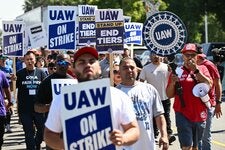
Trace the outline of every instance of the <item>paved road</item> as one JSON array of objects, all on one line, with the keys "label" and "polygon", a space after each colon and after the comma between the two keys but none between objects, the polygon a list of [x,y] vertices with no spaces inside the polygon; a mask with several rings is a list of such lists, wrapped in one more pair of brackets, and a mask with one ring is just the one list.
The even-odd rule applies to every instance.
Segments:
[{"label": "paved road", "polygon": [[[215,116],[213,119],[212,132],[212,150],[225,150],[225,102],[223,99],[222,108],[223,116],[217,120]],[[174,119],[174,113],[172,108],[171,116],[172,124],[174,133],[175,133],[177,140],[173,143],[171,144],[169,149],[172,150],[180,150],[177,134],[177,132]]]},{"label": "paved road", "polygon": [[[11,124],[11,128],[13,132],[11,133],[5,133],[4,138],[4,143],[2,149],[3,150],[24,150],[26,149],[25,142],[24,131],[23,133],[22,124],[21,126],[18,122],[18,118],[17,113],[15,110],[13,117],[12,115]],[[45,149],[45,144],[46,143],[42,142],[42,149]]]},{"label": "paved road", "polygon": [[[12,118],[12,122],[11,124],[13,132],[14,133],[6,133],[4,137],[4,144],[2,149],[5,150],[25,150],[25,146],[24,133],[22,130],[22,126],[18,124],[18,118],[16,113],[15,113]],[[225,100],[222,104],[223,114],[222,118],[218,119],[214,118],[213,120],[212,137],[212,141],[213,145],[212,150],[225,150]],[[170,146],[169,150],[180,150],[178,140],[177,140],[171,145]],[[172,109],[171,114],[172,124],[174,132],[177,139],[177,133],[176,128],[174,122],[174,113]],[[42,144],[42,148],[45,149],[45,144],[44,141]]]}]

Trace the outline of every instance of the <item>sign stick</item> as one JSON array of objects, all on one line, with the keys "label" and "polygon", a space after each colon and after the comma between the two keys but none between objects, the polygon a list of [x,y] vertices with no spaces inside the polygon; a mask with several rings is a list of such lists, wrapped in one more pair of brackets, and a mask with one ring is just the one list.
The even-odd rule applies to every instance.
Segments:
[{"label": "sign stick", "polygon": [[135,45],[131,44],[130,53],[130,57],[133,58],[134,53],[133,46]]},{"label": "sign stick", "polygon": [[[14,98],[16,101],[17,104],[16,91],[16,81],[14,80],[12,80],[13,88],[13,94]],[[16,75],[16,57],[13,57],[13,74]],[[16,106],[18,107],[18,105]],[[17,109],[18,109],[19,108],[17,108]]]},{"label": "sign stick", "polygon": [[110,69],[110,85],[113,86],[114,86],[113,75],[113,62],[114,54],[113,53],[109,53],[109,57],[110,67],[109,65]]}]

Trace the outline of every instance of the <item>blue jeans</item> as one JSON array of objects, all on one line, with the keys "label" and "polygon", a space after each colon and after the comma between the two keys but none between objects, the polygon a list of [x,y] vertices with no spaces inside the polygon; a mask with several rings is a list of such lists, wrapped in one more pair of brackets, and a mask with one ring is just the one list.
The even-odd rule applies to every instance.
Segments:
[{"label": "blue jeans", "polygon": [[199,150],[211,150],[211,136],[212,120],[214,115],[215,107],[210,107],[212,108],[208,109],[208,114],[206,122],[206,128],[204,130],[202,139],[199,143],[199,147],[198,145]]},{"label": "blue jeans", "polygon": [[187,119],[184,115],[178,112],[176,112],[175,115],[176,119],[176,123],[178,134],[178,136],[181,148],[184,147],[192,147],[197,148],[200,141],[201,141],[203,134],[204,129],[206,125],[206,123],[205,121],[201,122],[192,122]]},{"label": "blue jeans", "polygon": [[43,140],[43,133],[44,119],[43,114],[39,113],[20,113],[19,116],[21,122],[23,126],[23,129],[25,133],[25,141],[27,150],[36,150],[36,146],[40,146]]}]

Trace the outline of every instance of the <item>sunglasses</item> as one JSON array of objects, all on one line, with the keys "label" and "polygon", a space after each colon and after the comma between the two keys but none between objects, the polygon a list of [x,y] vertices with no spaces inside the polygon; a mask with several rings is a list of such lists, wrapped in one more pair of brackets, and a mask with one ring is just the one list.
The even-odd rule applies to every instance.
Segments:
[{"label": "sunglasses", "polygon": [[113,74],[118,74],[120,72],[117,70],[113,70]]},{"label": "sunglasses", "polygon": [[194,57],[198,54],[184,54],[185,57]]},{"label": "sunglasses", "polygon": [[56,67],[49,67],[50,70],[56,70]]},{"label": "sunglasses", "polygon": [[70,63],[64,60],[60,60],[56,62],[57,65],[64,66],[68,66]]}]

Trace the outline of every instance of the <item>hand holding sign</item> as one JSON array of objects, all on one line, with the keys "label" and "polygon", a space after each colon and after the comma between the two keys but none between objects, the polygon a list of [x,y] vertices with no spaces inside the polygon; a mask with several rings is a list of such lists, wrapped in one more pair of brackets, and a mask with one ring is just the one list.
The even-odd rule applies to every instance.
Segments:
[{"label": "hand holding sign", "polygon": [[116,130],[113,130],[110,134],[110,139],[114,145],[120,146],[126,143],[126,139],[122,131],[118,130],[114,129]]}]

